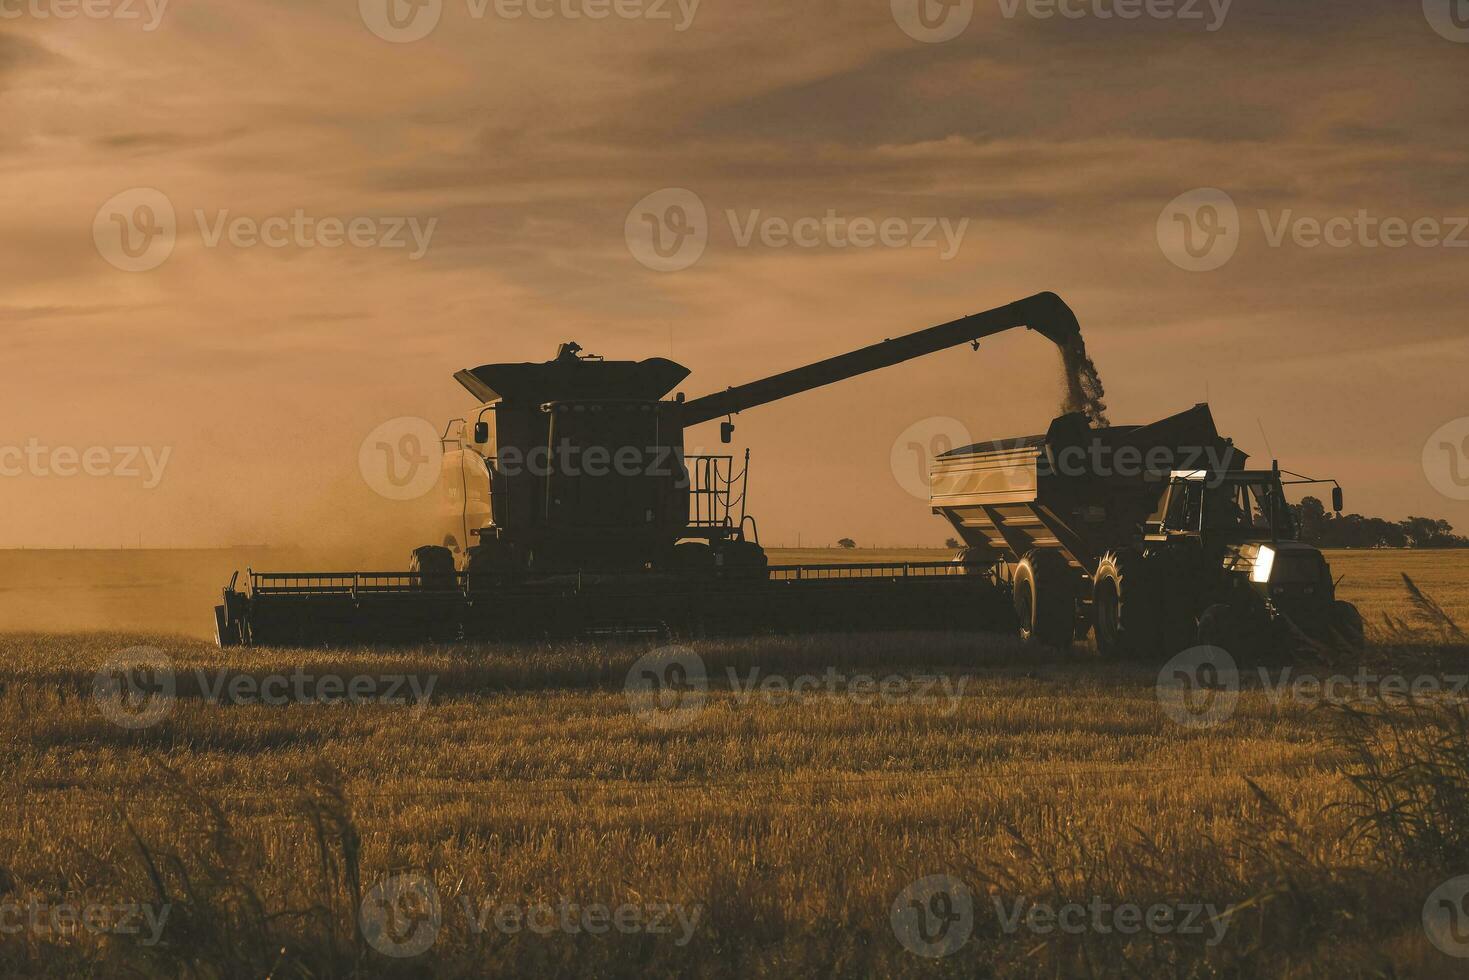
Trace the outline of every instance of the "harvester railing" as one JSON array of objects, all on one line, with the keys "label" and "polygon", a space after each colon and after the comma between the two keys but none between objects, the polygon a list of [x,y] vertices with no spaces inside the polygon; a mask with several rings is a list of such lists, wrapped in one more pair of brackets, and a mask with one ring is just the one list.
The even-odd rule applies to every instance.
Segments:
[{"label": "harvester railing", "polygon": [[970,570],[964,565],[950,561],[940,562],[847,563],[840,564],[768,566],[771,581],[800,581],[887,578],[928,578],[955,577],[970,574]]},{"label": "harvester railing", "polygon": [[733,469],[734,457],[729,455],[688,455],[685,460],[690,479],[690,527],[731,527],[743,525],[745,515],[745,503],[748,467],[748,450],[743,469],[737,473]]}]

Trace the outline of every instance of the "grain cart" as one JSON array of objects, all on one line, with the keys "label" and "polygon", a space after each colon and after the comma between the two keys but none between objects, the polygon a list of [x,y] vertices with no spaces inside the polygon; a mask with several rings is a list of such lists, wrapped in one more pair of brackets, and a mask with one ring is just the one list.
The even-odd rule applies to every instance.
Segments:
[{"label": "grain cart", "polygon": [[[960,560],[973,570],[988,570],[1009,593],[1022,638],[1061,648],[1095,628],[1097,646],[1104,655],[1150,658],[1201,643],[1236,648],[1307,642],[1361,645],[1362,621],[1353,605],[1335,599],[1335,582],[1320,550],[1300,541],[1283,491],[1286,485],[1320,483],[1279,469],[1248,469],[1247,455],[1219,435],[1207,404],[1148,425],[1092,428],[1081,414],[1056,418],[1046,434],[954,449],[934,460],[931,483],[933,509],[950,522],[967,546]],[[1333,506],[1340,513],[1343,493],[1333,487]]]},{"label": "grain cart", "polygon": [[770,566],[745,503],[750,460],[684,454],[684,429],[721,419],[721,440],[729,442],[736,413],[847,379],[1024,325],[1062,346],[1079,341],[1080,328],[1072,311],[1050,292],[691,400],[672,392],[690,372],[671,360],[606,361],[568,342],[546,363],[490,363],[454,375],[479,406],[445,432],[459,467],[462,525],[414,551],[406,572],[248,572],[244,584],[232,579],[214,613],[220,645],[260,643],[318,644],[650,631],[729,632],[977,625],[1003,611],[984,579],[948,562],[840,565]]}]

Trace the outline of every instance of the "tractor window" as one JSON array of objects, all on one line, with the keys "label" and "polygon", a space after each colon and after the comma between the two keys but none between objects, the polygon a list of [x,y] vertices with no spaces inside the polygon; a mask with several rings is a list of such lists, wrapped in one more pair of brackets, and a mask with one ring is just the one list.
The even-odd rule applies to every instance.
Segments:
[{"label": "tractor window", "polygon": [[1202,482],[1192,481],[1181,481],[1174,484],[1169,496],[1165,527],[1170,531],[1195,531],[1200,528],[1201,508],[1204,488]]},{"label": "tractor window", "polygon": [[1275,584],[1292,584],[1313,585],[1324,581],[1326,569],[1322,557],[1316,551],[1300,552],[1285,551],[1276,555],[1271,575],[1271,582]]},{"label": "tractor window", "polygon": [[[1290,514],[1289,507],[1275,484],[1270,482],[1245,484],[1241,488],[1244,499],[1241,504],[1248,508],[1246,512],[1250,515],[1249,526],[1254,530],[1266,533],[1277,532],[1288,537],[1291,533]],[[1272,517],[1275,524],[1272,529]]]}]

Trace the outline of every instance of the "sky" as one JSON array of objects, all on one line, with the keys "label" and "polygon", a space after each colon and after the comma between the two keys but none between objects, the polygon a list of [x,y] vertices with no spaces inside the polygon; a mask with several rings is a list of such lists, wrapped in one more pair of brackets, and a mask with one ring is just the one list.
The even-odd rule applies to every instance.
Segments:
[{"label": "sky", "polygon": [[[816,0],[756,4],[717,0],[0,0],[0,329],[10,369],[0,397],[0,547],[208,546],[372,538],[413,519],[411,506],[378,493],[359,465],[364,439],[406,417],[436,428],[476,407],[451,374],[479,363],[548,359],[564,340],[616,360],[671,356],[691,369],[691,397],[1051,289],[1075,309],[1105,383],[1113,422],[1147,422],[1208,399],[1223,431],[1256,456],[1344,483],[1349,510],[1395,518],[1421,513],[1469,528],[1469,323],[1469,5],[1460,0],[1175,0]],[[750,502],[766,544],[939,544],[950,532],[927,508],[914,447],[1044,432],[1062,397],[1058,354],[1039,334],[1018,331],[741,414],[733,451],[752,450]],[[714,423],[689,433],[694,448],[718,447]]]}]

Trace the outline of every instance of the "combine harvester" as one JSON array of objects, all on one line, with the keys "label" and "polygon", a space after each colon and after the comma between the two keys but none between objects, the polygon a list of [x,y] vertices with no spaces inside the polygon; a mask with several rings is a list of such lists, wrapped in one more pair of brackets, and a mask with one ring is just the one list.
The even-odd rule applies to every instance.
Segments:
[{"label": "combine harvester", "polygon": [[[456,419],[445,432],[445,492],[454,503],[455,522],[438,544],[415,549],[407,572],[249,572],[242,589],[232,580],[214,614],[219,645],[305,645],[502,639],[637,633],[686,635],[878,629],[1006,629],[1019,622],[1022,636],[1060,646],[1085,633],[1093,617],[1112,617],[1097,635],[1108,653],[1152,654],[1133,566],[1157,557],[1160,541],[1131,558],[1143,524],[1171,484],[1168,474],[1142,474],[1109,482],[1080,476],[1051,483],[1039,464],[1064,446],[1096,438],[1131,438],[1140,446],[1222,445],[1205,408],[1153,426],[1092,430],[1085,415],[1062,416],[1049,436],[954,451],[935,462],[933,503],[970,545],[961,559],[949,562],[770,566],[746,506],[749,456],[683,455],[685,428],[721,419],[721,440],[728,444],[740,411],[1024,326],[1075,352],[1082,345],[1076,316],[1055,293],[1043,294],[696,399],[668,395],[690,372],[667,359],[617,363],[585,355],[570,342],[548,363],[489,364],[454,375],[482,405],[472,419]],[[1254,620],[1226,615],[1211,602],[1207,627],[1232,630]],[[1212,559],[1216,546],[1212,537],[1198,548]],[[1093,595],[1115,587],[1115,604]]]}]

